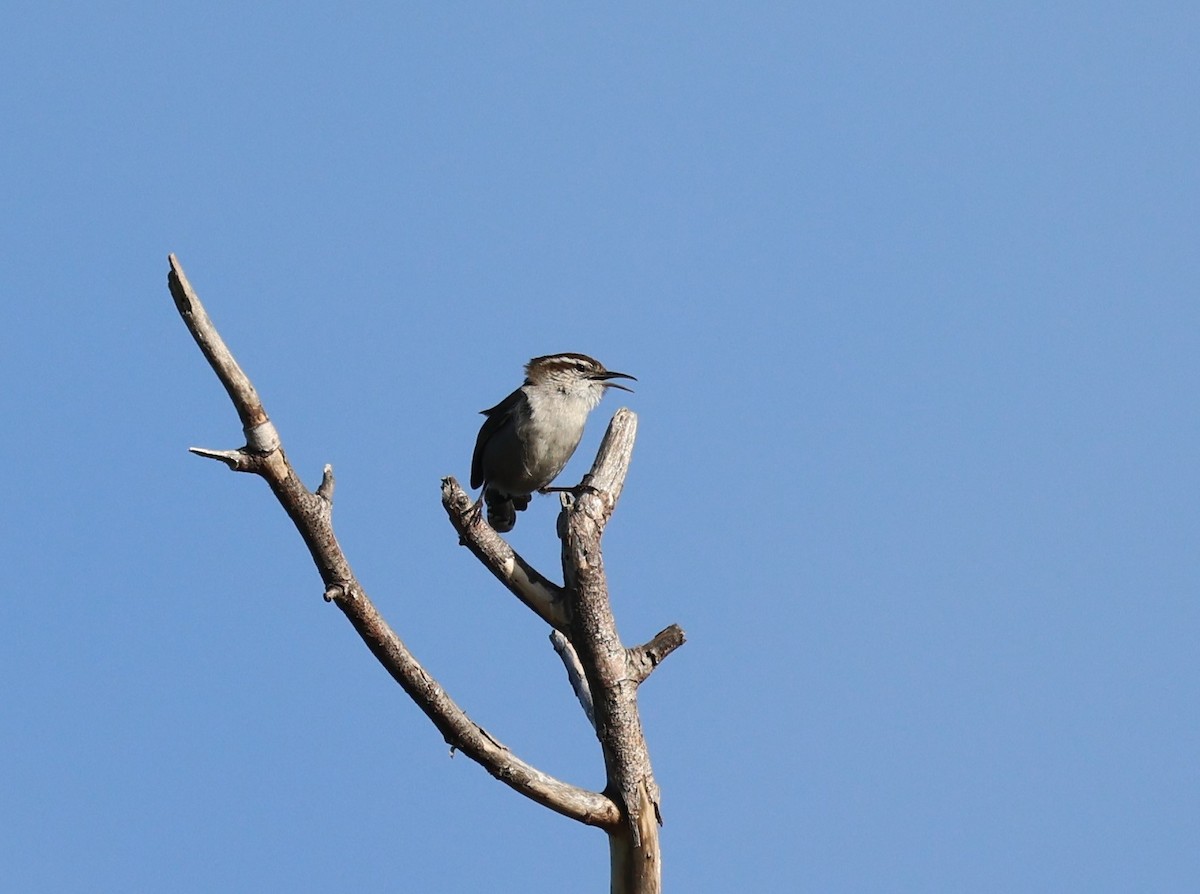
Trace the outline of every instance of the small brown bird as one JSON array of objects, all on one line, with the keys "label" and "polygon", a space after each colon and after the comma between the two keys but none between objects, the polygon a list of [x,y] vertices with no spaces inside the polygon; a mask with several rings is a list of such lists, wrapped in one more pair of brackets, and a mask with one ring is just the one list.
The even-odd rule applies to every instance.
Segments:
[{"label": "small brown bird", "polygon": [[483,487],[482,499],[486,503],[488,523],[498,532],[508,532],[515,526],[516,512],[527,508],[533,492],[543,492],[565,467],[581,440],[588,414],[598,405],[607,389],[633,390],[610,380],[619,378],[637,381],[632,375],[610,371],[590,356],[576,353],[564,353],[532,358],[525,367],[525,383],[494,407],[480,412],[487,417],[479,432],[472,460],[471,488]]}]

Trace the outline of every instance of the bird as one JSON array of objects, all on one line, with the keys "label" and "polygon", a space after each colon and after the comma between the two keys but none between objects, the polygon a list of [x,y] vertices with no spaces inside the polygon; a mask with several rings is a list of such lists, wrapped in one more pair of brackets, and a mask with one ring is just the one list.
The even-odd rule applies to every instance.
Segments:
[{"label": "bird", "polygon": [[607,370],[600,362],[584,354],[568,352],[532,358],[525,366],[525,382],[494,407],[481,411],[486,418],[478,433],[471,464],[471,488],[483,488],[477,507],[486,502],[488,523],[500,534],[513,530],[517,512],[526,509],[534,492],[545,493],[572,456],[582,437],[586,419],[610,387],[633,392],[612,379],[637,380],[633,375]]}]

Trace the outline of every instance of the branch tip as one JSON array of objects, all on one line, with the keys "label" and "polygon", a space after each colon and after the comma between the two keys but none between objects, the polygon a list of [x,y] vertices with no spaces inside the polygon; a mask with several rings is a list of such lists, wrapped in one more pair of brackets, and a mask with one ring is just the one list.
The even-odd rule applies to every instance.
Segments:
[{"label": "branch tip", "polygon": [[326,464],[323,469],[322,480],[316,491],[316,495],[328,504],[332,503],[335,481],[331,464]]},{"label": "branch tip", "polygon": [[168,275],[168,288],[181,314],[190,314],[192,301],[194,293],[176,256],[172,253],[167,256],[170,269]]},{"label": "branch tip", "polygon": [[643,683],[666,657],[686,642],[685,632],[676,624],[672,624],[658,633],[649,642],[629,649],[627,654],[630,676],[638,684]]}]

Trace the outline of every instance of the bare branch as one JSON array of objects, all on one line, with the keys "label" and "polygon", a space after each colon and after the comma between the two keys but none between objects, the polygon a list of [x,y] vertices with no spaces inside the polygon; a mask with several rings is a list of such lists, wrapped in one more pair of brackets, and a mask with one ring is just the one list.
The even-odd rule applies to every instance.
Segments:
[{"label": "bare branch", "polygon": [[260,462],[261,456],[250,452],[243,448],[236,450],[212,450],[203,448],[191,447],[188,451],[199,456],[217,460],[224,463],[232,470],[238,472],[257,472]]},{"label": "bare branch", "polygon": [[[563,562],[566,585],[575,598],[569,637],[580,659],[593,699],[597,732],[605,758],[608,781],[607,791],[619,793],[626,821],[620,836],[609,836],[615,868],[620,847],[620,864],[658,865],[658,834],[647,835],[645,805],[650,804],[657,819],[660,794],[653,775],[637,707],[637,681],[629,675],[626,650],[618,635],[609,600],[600,541],[605,526],[619,498],[631,458],[637,424],[635,413],[623,408],[617,412],[607,430],[595,462],[585,482],[590,485],[565,512],[566,522],[563,539]],[[658,882],[649,888],[639,886],[635,890],[658,890]]]},{"label": "bare branch", "polygon": [[629,649],[627,656],[630,677],[639,684],[645,681],[659,664],[673,651],[683,645],[686,640],[684,632],[678,625],[673,624],[659,632],[650,642]]},{"label": "bare branch", "polygon": [[[637,426],[637,416],[627,408],[620,408],[611,420],[591,469],[583,479],[584,486],[575,503],[600,522],[601,529],[611,515],[621,494],[631,461]],[[599,501],[599,513],[593,503]]]},{"label": "bare branch", "polygon": [[266,453],[279,447],[279,438],[252,384],[233,357],[205,311],[176,257],[170,253],[168,260],[170,267],[168,286],[180,314],[197,344],[229,395],[239,415],[247,440],[246,448],[253,452]]},{"label": "bare branch", "polygon": [[479,763],[493,776],[527,797],[563,815],[587,824],[609,828],[619,824],[619,810],[609,797],[562,782],[519,759],[491,734],[474,723],[417,661],[355,582],[350,582],[332,599],[343,611],[377,659],[433,722],[449,745]]},{"label": "bare branch", "polygon": [[609,831],[613,888],[617,894],[659,892],[661,885],[658,827],[661,823],[660,792],[653,774],[637,708],[637,688],[663,659],[686,640],[682,629],[672,624],[649,642],[627,650],[619,639],[609,600],[601,546],[602,533],[621,495],[632,455],[638,419],[629,409],[619,409],[611,421],[592,468],[578,488],[562,489],[558,534],[563,543],[564,593],[552,592],[552,604],[544,605],[545,591],[530,594],[524,577],[530,571],[474,510],[472,502],[452,478],[443,480],[443,503],[462,540],[492,573],[556,629],[550,637],[564,664],[574,690],[601,742],[607,770],[606,792],[619,796],[624,822]]},{"label": "bare branch", "polygon": [[220,337],[175,258],[171,255],[168,283],[181,317],[228,393],[242,421],[248,444],[241,451],[216,451],[192,448],[195,453],[222,461],[234,469],[254,472],[265,479],[302,537],[320,574],[326,599],[337,604],[381,664],[432,721],[451,746],[482,765],[493,776],[533,800],[580,822],[609,829],[620,826],[620,810],[609,797],[562,782],[523,762],[467,716],[423,668],[376,609],[357,580],[332,529],[333,473],[327,465],[316,494],[306,488],[286,458],[279,438],[253,386]]},{"label": "bare branch", "polygon": [[[621,643],[610,606],[600,538],[622,492],[636,435],[637,419],[631,411],[622,408],[613,416],[592,468],[579,487],[560,494],[563,508],[557,528],[562,545],[565,593],[555,596],[553,616],[547,607],[538,608],[513,578],[512,568],[519,559],[472,508],[470,498],[450,479],[443,481],[443,502],[462,539],[500,580],[557,629],[550,636],[566,668],[571,684],[602,745],[607,777],[605,792],[619,797],[624,822],[608,830],[613,893],[624,894],[657,894],[661,889],[661,863],[658,828],[661,823],[661,793],[654,777],[637,707],[637,688],[663,659],[685,641],[684,631],[673,624],[645,644],[628,650]],[[565,631],[558,623],[560,607],[566,623]]]},{"label": "bare branch", "polygon": [[569,682],[590,724],[595,730],[595,720],[593,703],[591,693],[582,666],[574,649],[566,637],[560,632],[556,630],[551,632],[550,639],[566,670]]},{"label": "bare branch", "polygon": [[468,548],[492,574],[526,605],[554,629],[565,632],[569,628],[563,588],[552,582],[530,565],[493,529],[483,520],[483,513],[475,510],[474,503],[453,477],[442,479],[442,502],[451,522],[460,535],[460,542]]}]

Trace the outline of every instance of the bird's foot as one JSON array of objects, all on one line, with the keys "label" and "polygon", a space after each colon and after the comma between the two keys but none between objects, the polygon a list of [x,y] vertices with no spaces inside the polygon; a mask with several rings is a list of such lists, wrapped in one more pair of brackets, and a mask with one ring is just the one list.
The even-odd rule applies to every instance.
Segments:
[{"label": "bird's foot", "polygon": [[480,497],[475,501],[468,513],[467,518],[468,523],[473,523],[481,517],[485,504],[482,492]]},{"label": "bird's foot", "polygon": [[482,522],[483,515],[484,501],[482,496],[462,515],[463,527],[459,539],[459,545],[463,546],[467,545],[466,530]]}]

